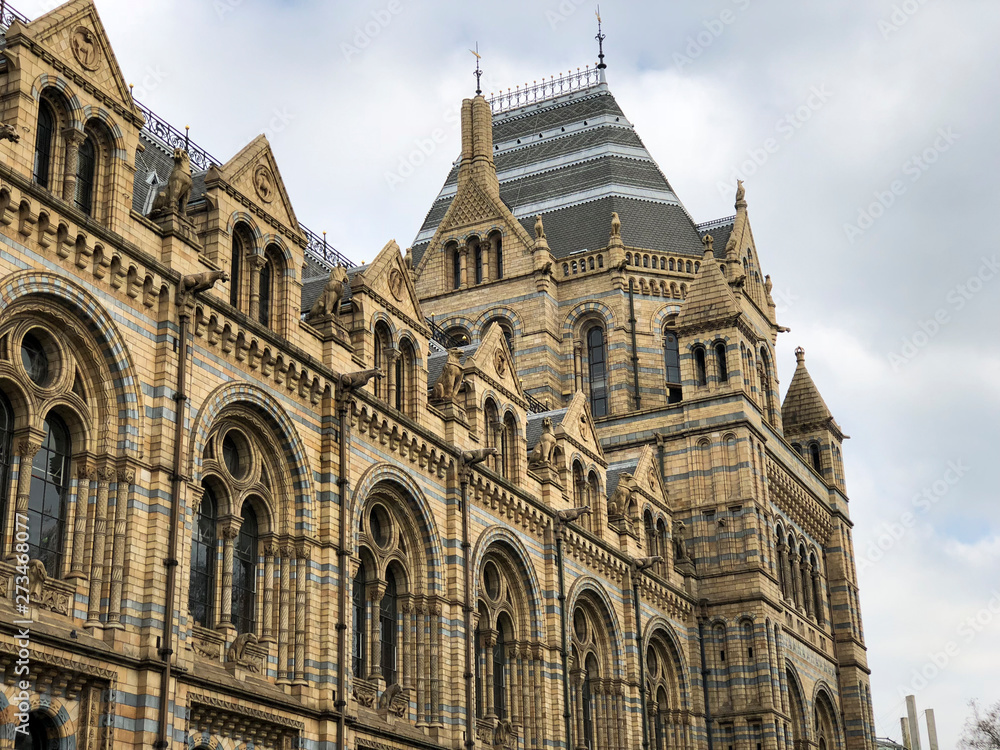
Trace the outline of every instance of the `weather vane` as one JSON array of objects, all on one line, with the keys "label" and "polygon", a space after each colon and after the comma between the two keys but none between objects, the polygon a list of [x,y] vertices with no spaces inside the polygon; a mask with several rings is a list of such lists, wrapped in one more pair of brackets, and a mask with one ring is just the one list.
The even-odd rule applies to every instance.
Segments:
[{"label": "weather vane", "polygon": [[598,35],[595,37],[599,43],[599,60],[598,69],[605,70],[607,66],[604,62],[603,43],[607,36],[602,33],[602,21],[600,13],[599,4],[595,13],[598,21]]},{"label": "weather vane", "polygon": [[476,95],[482,95],[481,86],[481,77],[483,73],[480,67],[481,56],[478,51],[478,43],[477,41],[475,50],[470,49],[469,51],[476,57],[476,69],[474,73],[477,80],[477,84]]}]

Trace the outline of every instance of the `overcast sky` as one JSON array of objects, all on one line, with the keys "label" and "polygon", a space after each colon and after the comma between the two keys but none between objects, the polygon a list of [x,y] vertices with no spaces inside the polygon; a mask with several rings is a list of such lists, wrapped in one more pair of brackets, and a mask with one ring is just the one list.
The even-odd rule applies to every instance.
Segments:
[{"label": "overcast sky", "polygon": [[[916,693],[919,709],[935,708],[942,748],[955,747],[971,699],[1000,700],[1000,509],[996,489],[1000,384],[998,242],[984,236],[996,226],[1000,145],[1000,5],[994,0],[872,0],[868,2],[779,3],[754,0],[676,3],[604,1],[602,5],[610,88],[696,222],[733,214],[732,180],[745,176],[751,221],[764,270],[772,275],[780,322],[793,330],[778,339],[783,391],[791,377],[795,346],[806,347],[808,368],[849,439],[845,453],[878,734],[898,738],[903,694]],[[224,161],[261,131],[268,135],[299,218],[357,262],[370,259],[390,238],[409,246],[459,150],[458,106],[474,89],[474,59],[467,49],[479,43],[487,76],[484,89],[506,88],[596,61],[594,4],[573,2],[414,2],[410,0],[340,3],[299,0],[96,0],[125,76],[140,99]],[[32,18],[56,4],[46,0],[13,3]]]}]

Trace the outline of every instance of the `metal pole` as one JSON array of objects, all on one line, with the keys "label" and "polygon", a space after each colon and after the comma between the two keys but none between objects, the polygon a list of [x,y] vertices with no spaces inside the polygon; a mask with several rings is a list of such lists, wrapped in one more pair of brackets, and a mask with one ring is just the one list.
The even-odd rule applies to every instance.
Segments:
[{"label": "metal pole", "polygon": [[632,357],[635,409],[641,409],[641,397],[639,389],[639,360],[637,348],[636,322],[634,303],[634,280],[630,277],[629,284],[630,326],[631,330]]},{"label": "metal pole", "polygon": [[338,610],[339,620],[336,626],[338,637],[338,677],[335,707],[337,714],[337,750],[345,750],[346,728],[346,663],[347,591],[350,584],[347,577],[349,566],[349,551],[347,547],[347,509],[350,498],[349,475],[349,458],[350,424],[348,416],[350,405],[350,393],[341,387],[338,391],[338,417],[340,424],[339,466],[338,489],[340,508],[340,522],[338,555],[339,573]]},{"label": "metal pole", "polygon": [[564,700],[564,709],[563,713],[567,750],[572,750],[573,746],[572,741],[570,701],[570,692],[568,667],[567,629],[563,553],[563,527],[561,522],[557,520],[554,529],[556,545],[557,570],[558,578],[561,633],[561,654]]}]

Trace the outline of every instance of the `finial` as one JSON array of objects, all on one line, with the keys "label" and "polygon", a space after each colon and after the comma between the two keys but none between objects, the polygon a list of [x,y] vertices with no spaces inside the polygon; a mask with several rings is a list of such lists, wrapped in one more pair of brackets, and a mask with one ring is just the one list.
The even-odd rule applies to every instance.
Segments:
[{"label": "finial", "polygon": [[537,239],[545,239],[545,233],[541,214],[537,215],[534,227],[535,237]]},{"label": "finial", "polygon": [[745,196],[745,189],[743,184],[743,180],[737,180],[737,186],[735,207],[738,209],[742,206],[746,207]]},{"label": "finial", "polygon": [[797,347],[794,351],[796,358],[798,364],[804,364],[805,354],[805,350],[801,347]]},{"label": "finial", "polygon": [[186,125],[185,128],[185,151],[189,151],[189,134],[190,126]]},{"label": "finial", "polygon": [[322,233],[323,237],[323,241],[324,251],[326,250],[327,244],[327,231],[324,230]]},{"label": "finial", "polygon": [[478,51],[478,43],[477,41],[475,50],[469,50],[476,58],[476,69],[474,73],[477,82],[476,95],[482,95],[481,84],[481,77],[483,73],[480,67],[481,56]]},{"label": "finial", "polygon": [[599,5],[598,6],[595,14],[598,21],[598,33],[595,37],[599,43],[599,63],[597,67],[600,71],[606,69],[607,65],[604,63],[603,42],[606,38],[602,31],[602,22]]},{"label": "finial", "polygon": [[702,238],[702,242],[704,246],[704,251],[706,256],[714,255],[713,245],[714,239],[711,234],[707,234]]}]

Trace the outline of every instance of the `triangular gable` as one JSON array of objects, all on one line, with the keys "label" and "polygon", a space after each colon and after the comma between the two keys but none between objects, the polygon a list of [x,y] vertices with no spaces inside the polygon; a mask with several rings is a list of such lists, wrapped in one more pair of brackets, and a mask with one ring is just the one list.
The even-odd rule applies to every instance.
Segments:
[{"label": "triangular gable", "polygon": [[705,325],[732,318],[740,314],[741,310],[721,269],[718,262],[710,252],[706,252],[701,262],[699,270],[695,278],[691,283],[677,320],[677,327],[684,328]]},{"label": "triangular gable", "polygon": [[275,219],[284,224],[294,232],[300,231],[298,222],[275,159],[267,138],[263,134],[256,137],[220,168],[220,172],[222,179],[245,196],[256,203]]},{"label": "triangular gable", "polygon": [[602,461],[605,461],[604,453],[590,412],[588,399],[581,391],[577,391],[571,400],[565,416],[556,432],[557,437],[565,436],[585,448]]},{"label": "triangular gable", "polygon": [[121,103],[130,111],[137,113],[131,94],[111,46],[104,26],[92,0],[72,0],[33,20],[25,27],[16,22],[8,32],[8,40],[15,38],[20,31],[63,61],[103,92]]},{"label": "triangular gable", "polygon": [[633,475],[637,484],[652,497],[665,502],[667,494],[662,482],[657,458],[652,446],[647,444],[642,449]]},{"label": "triangular gable", "polygon": [[481,339],[477,349],[472,358],[472,363],[483,373],[523,400],[525,396],[513,365],[512,356],[501,328],[495,321],[489,325]]},{"label": "triangular gable", "polygon": [[362,284],[352,284],[352,290],[365,288],[378,295],[407,315],[421,321],[425,320],[410,276],[405,267],[399,247],[395,240],[390,240],[377,255],[374,260],[354,277]]}]

